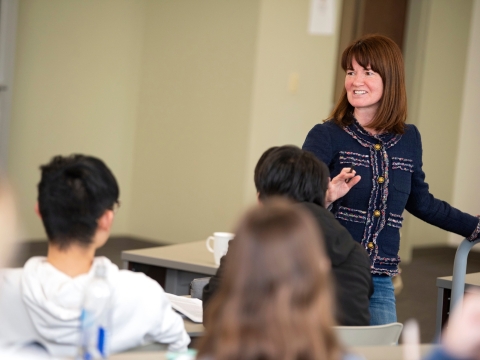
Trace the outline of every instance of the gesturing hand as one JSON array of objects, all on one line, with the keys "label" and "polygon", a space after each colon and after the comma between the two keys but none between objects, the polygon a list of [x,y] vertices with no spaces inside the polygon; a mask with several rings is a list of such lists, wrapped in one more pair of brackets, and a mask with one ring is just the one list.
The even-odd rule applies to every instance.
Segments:
[{"label": "gesturing hand", "polygon": [[328,189],[326,195],[326,208],[333,202],[347,194],[350,189],[354,186],[361,180],[361,176],[356,174],[355,169],[350,172],[350,168],[343,168],[341,172],[334,178],[329,182]]}]

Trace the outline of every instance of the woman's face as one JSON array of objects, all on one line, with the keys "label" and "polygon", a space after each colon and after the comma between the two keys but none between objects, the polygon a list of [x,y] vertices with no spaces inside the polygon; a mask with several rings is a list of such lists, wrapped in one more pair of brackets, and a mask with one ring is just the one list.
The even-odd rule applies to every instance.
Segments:
[{"label": "woman's face", "polygon": [[371,110],[371,114],[375,114],[378,108],[380,99],[382,98],[383,92],[383,82],[381,76],[369,67],[365,68],[358,64],[354,57],[352,60],[352,69],[347,70],[345,80],[345,87],[349,103],[356,109],[361,110],[359,109]]}]

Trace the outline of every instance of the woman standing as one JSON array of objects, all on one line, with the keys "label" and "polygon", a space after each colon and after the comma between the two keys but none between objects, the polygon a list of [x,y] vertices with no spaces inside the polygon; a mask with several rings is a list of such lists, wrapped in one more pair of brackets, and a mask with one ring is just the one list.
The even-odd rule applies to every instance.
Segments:
[{"label": "woman standing", "polygon": [[462,212],[435,198],[430,194],[422,167],[422,146],[419,132],[414,125],[406,124],[407,106],[402,55],[398,46],[389,38],[378,35],[367,35],[349,45],[342,54],[341,65],[345,72],[345,88],[336,106],[326,122],[316,125],[307,136],[302,149],[310,151],[329,166],[332,180],[327,193],[327,205],[331,204],[334,215],[350,232],[353,238],[364,246],[370,257],[374,288],[374,293],[370,300],[371,325],[385,324],[396,321],[395,297],[391,277],[398,273],[400,230],[402,226],[404,210],[431,224],[473,240],[479,236],[480,223],[478,218]]}]

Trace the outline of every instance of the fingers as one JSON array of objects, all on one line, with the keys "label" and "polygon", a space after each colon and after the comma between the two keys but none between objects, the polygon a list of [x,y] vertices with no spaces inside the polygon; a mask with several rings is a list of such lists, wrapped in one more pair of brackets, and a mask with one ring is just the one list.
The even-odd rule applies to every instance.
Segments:
[{"label": "fingers", "polygon": [[355,170],[349,167],[345,168],[343,168],[340,173],[341,174],[348,174],[355,173]]},{"label": "fingers", "polygon": [[343,168],[339,175],[346,183],[350,183],[351,180],[355,177],[356,173],[356,171],[352,168]]},{"label": "fingers", "polygon": [[351,168],[343,168],[339,174],[331,180],[334,182],[343,182],[348,179],[350,179],[355,176],[356,172],[353,169],[350,173]]},{"label": "fingers", "polygon": [[347,183],[348,187],[351,188],[357,184],[361,180],[361,176],[359,175],[352,177]]}]

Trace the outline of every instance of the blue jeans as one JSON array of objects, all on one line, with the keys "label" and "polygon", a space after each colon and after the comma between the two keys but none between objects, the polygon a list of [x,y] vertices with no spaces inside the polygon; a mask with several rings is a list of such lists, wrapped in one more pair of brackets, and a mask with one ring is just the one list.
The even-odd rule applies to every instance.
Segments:
[{"label": "blue jeans", "polygon": [[396,302],[394,294],[394,289],[391,277],[380,275],[372,275],[372,277],[374,288],[374,292],[371,298],[369,307],[371,319],[370,321],[370,325],[381,325],[391,323],[397,321],[396,310]]}]

